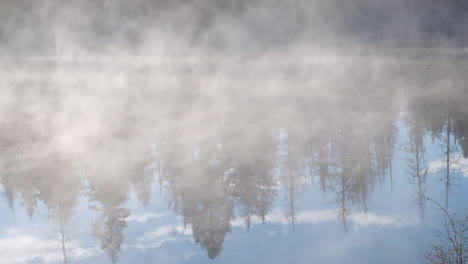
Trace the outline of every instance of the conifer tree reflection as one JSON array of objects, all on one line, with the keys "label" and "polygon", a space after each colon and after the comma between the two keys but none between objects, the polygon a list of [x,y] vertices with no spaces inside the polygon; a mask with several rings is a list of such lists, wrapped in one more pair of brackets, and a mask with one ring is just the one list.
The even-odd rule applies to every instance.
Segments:
[{"label": "conifer tree reflection", "polygon": [[336,196],[335,201],[339,207],[339,214],[346,232],[348,229],[346,219],[351,213],[351,209],[354,204],[361,205],[366,209],[367,197],[371,189],[372,179],[372,171],[371,162],[369,154],[368,146],[362,142],[363,138],[361,138],[351,129],[344,129],[338,131],[334,144],[333,153],[334,164],[331,170],[332,171],[329,188]]},{"label": "conifer tree reflection", "polygon": [[383,120],[381,126],[380,124],[376,125],[374,138],[375,150],[376,168],[381,177],[380,182],[386,181],[386,177],[388,174],[391,187],[393,191],[393,165],[392,163],[396,141],[397,127],[395,123],[395,118],[389,120]]},{"label": "conifer tree reflection", "polygon": [[68,233],[70,229],[69,225],[73,215],[73,211],[78,202],[78,197],[81,190],[81,179],[75,167],[70,161],[50,158],[48,165],[43,167],[51,169],[44,175],[42,183],[43,187],[41,191],[40,199],[44,202],[48,209],[52,219],[55,222],[57,230],[60,235],[60,241],[64,258],[64,262],[67,263],[68,261],[66,243],[68,239]]},{"label": "conifer tree reflection", "polygon": [[425,209],[425,202],[426,200],[425,195],[426,189],[425,185],[427,177],[428,169],[425,165],[424,157],[426,149],[423,142],[424,138],[424,127],[422,123],[422,119],[414,112],[410,112],[408,118],[408,124],[409,128],[408,135],[408,143],[406,149],[410,155],[408,159],[408,165],[410,176],[410,182],[415,183],[416,185],[416,202],[420,209],[420,215],[421,219],[424,219]]},{"label": "conifer tree reflection", "polygon": [[[452,175],[452,166],[456,165],[460,166],[459,161],[462,157],[466,158],[467,142],[466,129],[468,122],[467,114],[468,110],[465,103],[468,99],[466,91],[458,87],[453,89],[458,92],[456,96],[445,88],[444,104],[439,104],[441,108],[445,108],[445,117],[440,127],[442,127],[441,132],[438,137],[443,141],[445,146],[443,146],[445,159],[445,175],[444,179],[445,189],[445,207],[448,211],[449,203],[449,198],[454,182]],[[452,155],[458,151],[459,146],[461,149],[461,155]]]},{"label": "conifer tree reflection", "polygon": [[[72,161],[65,158],[63,154],[46,144],[38,144],[43,142],[36,142],[36,144],[31,144],[27,152],[20,152],[12,157],[2,156],[2,175],[0,179],[6,193],[11,208],[13,209],[14,198],[18,198],[20,202],[26,209],[28,216],[32,218],[38,203],[42,201],[48,210],[48,216],[56,227],[56,231],[60,234],[60,242],[65,264],[68,262],[66,243],[68,239],[69,223],[73,215],[73,211],[78,201],[78,197],[81,190],[81,180]],[[11,151],[20,151],[22,144],[17,144],[12,147]],[[43,152],[35,152],[40,149]]]},{"label": "conifer tree reflection", "polygon": [[419,119],[423,121],[433,139],[438,139],[441,143],[442,152],[441,154],[445,164],[443,181],[445,188],[445,207],[447,210],[449,198],[453,184],[452,169],[453,165],[457,165],[461,156],[453,155],[457,151],[459,146],[464,153],[464,140],[465,142],[464,130],[467,121],[466,117],[467,109],[465,108],[466,92],[458,87],[453,87],[449,88],[445,86],[433,88],[432,94],[427,95],[421,94],[415,97],[414,101],[420,101],[414,106]]},{"label": "conifer tree reflection", "polygon": [[251,216],[256,215],[264,222],[267,214],[271,208],[275,194],[273,186],[274,186],[273,169],[274,152],[272,135],[267,132],[253,133],[242,140],[232,140],[235,142],[226,142],[227,159],[229,182],[232,195],[236,200],[240,209],[241,216],[242,216],[248,229],[251,225]]},{"label": "conifer tree reflection", "polygon": [[330,147],[325,144],[322,142],[319,143],[321,144],[316,147],[318,147],[317,160],[317,164],[318,170],[317,168],[319,179],[320,185],[320,189],[324,192],[326,192],[327,188],[327,178],[328,180],[330,176],[329,174],[330,160],[329,156],[330,151]]},{"label": "conifer tree reflection", "polygon": [[[127,161],[129,157],[126,141],[116,138],[101,142],[101,147],[95,150],[94,155],[87,160],[87,170],[86,172],[89,183],[89,191],[87,194],[90,201],[90,208],[99,212],[99,216],[92,222],[92,235],[100,240],[100,246],[109,256],[113,263],[117,261],[118,257],[124,238],[123,232],[127,225],[126,218],[130,215],[130,211],[122,205],[127,201],[127,197],[130,189],[130,183],[129,176],[135,171],[128,167]],[[107,153],[112,153],[111,157]]]},{"label": "conifer tree reflection", "polygon": [[154,162],[151,158],[150,148],[149,143],[139,140],[127,140],[126,144],[125,158],[126,162],[125,165],[125,169],[126,175],[133,188],[132,189],[136,194],[138,200],[142,205],[147,206],[151,199],[152,183],[154,175],[153,172],[149,166]]},{"label": "conifer tree reflection", "polygon": [[303,168],[301,165],[301,159],[298,150],[295,148],[300,145],[296,141],[292,131],[281,131],[279,137],[279,163],[280,179],[283,189],[284,189],[286,205],[285,212],[287,220],[291,223],[292,227],[294,228],[296,221],[296,216],[298,209],[297,203],[301,196],[304,190],[304,183]]},{"label": "conifer tree reflection", "polygon": [[[226,234],[231,231],[231,221],[234,216],[234,206],[233,201],[230,195],[226,170],[223,157],[215,147],[210,147],[207,149],[197,149],[192,152],[190,147],[184,152],[168,154],[165,161],[166,167],[164,179],[169,182],[173,208],[183,216],[185,225],[191,225],[194,240],[203,248],[207,250],[208,256],[213,259],[221,253]],[[172,159],[177,156],[178,160]]]},{"label": "conifer tree reflection", "polygon": [[127,225],[126,220],[131,211],[121,206],[127,199],[126,195],[128,191],[128,187],[126,182],[114,182],[119,180],[117,179],[107,179],[109,180],[104,182],[100,179],[90,183],[90,192],[89,194],[91,202],[96,202],[100,204],[96,205],[92,205],[91,207],[101,213],[92,223],[93,232],[92,235],[100,240],[102,250],[106,251],[113,262],[117,262],[118,254],[121,250],[121,246],[124,240],[123,232]]}]

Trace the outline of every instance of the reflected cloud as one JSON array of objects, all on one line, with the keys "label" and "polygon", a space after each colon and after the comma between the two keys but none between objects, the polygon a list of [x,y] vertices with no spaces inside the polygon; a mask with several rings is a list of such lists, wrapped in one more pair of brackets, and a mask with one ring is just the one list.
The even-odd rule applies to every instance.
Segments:
[{"label": "reflected cloud", "polygon": [[144,250],[161,247],[164,243],[172,241],[180,241],[181,239],[186,240],[192,235],[191,226],[185,227],[181,225],[165,225],[167,226],[162,226],[151,229],[145,232],[144,235],[136,239],[136,243],[134,244],[128,245],[128,247],[133,247],[142,250]]},{"label": "reflected cloud", "polygon": [[[348,218],[349,222],[353,223],[360,226],[369,226],[376,225],[396,227],[403,227],[415,225],[419,223],[419,221],[416,216],[402,216],[380,215],[370,212],[366,213],[360,212],[350,212]],[[296,223],[301,224],[309,224],[314,225],[327,222],[337,221],[337,216],[339,212],[336,210],[328,209],[326,210],[304,210],[298,213],[297,216]],[[277,209],[273,212],[267,215],[266,218],[265,223],[283,224],[284,225],[288,224],[288,220],[284,218],[284,213]],[[244,226],[244,221],[240,218],[236,218],[232,223],[232,227],[237,227]],[[254,219],[251,223],[257,225],[262,223],[262,221],[258,219]]]},{"label": "reflected cloud", "polygon": [[[459,155],[453,155],[450,159],[450,163],[449,163],[451,171],[459,171],[464,177],[468,177],[468,158],[467,158],[462,155],[458,154]],[[439,159],[441,160],[436,160],[428,163],[429,173],[430,173],[434,174],[439,172],[444,171],[447,169],[447,163],[445,159]]]},{"label": "reflected cloud", "polygon": [[[149,249],[158,248],[169,242],[176,242],[192,240],[193,233],[191,224],[184,227],[183,225],[165,225],[153,228],[146,232],[140,237],[136,239],[136,243],[130,244],[125,247],[130,248],[136,248],[144,251]],[[382,215],[370,212],[366,213],[358,212],[350,212],[349,218],[349,222],[358,226],[364,227],[377,226],[385,226],[395,228],[399,228],[417,225],[420,221],[416,215],[412,216],[404,216]],[[296,220],[296,224],[315,225],[337,221],[338,210],[328,209],[326,210],[305,210],[298,213]],[[277,209],[265,216],[264,222],[259,218],[251,219],[251,227],[268,223],[278,225],[289,225],[289,221],[285,218],[284,213]],[[246,228],[244,218],[238,217],[231,221],[231,226],[237,228]],[[268,233],[269,236],[274,235],[274,230]],[[197,253],[191,253],[187,258]]]},{"label": "reflected cloud", "polygon": [[157,219],[163,217],[167,215],[167,213],[158,213],[160,214],[154,213],[143,213],[141,214],[137,214],[131,215],[128,217],[126,219],[127,222],[142,222],[140,223],[146,222],[150,220]]},{"label": "reflected cloud", "polygon": [[[63,253],[60,249],[59,243],[59,238],[55,239],[46,239],[26,234],[18,230],[7,230],[5,236],[0,237],[0,252],[2,252],[0,259],[0,264],[23,263],[29,263],[34,261],[38,261],[42,263],[64,263],[64,257]],[[67,244],[68,258],[72,260],[78,260],[94,256],[100,253],[99,248],[84,248],[76,241],[69,241]]]}]

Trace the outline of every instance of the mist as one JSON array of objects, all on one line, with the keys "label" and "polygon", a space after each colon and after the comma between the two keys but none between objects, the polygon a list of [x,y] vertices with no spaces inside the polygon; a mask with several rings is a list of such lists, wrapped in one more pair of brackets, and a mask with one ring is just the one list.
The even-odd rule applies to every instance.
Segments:
[{"label": "mist", "polygon": [[384,1],[380,0],[330,1],[235,1],[159,1],[139,0],[130,2],[126,1],[35,1],[22,0],[18,1],[2,1],[0,35],[2,56],[86,57],[102,55],[113,56],[157,56],[158,59],[189,56],[220,57],[240,55],[257,57],[266,53],[293,52],[300,55],[320,53],[323,48],[348,52],[355,49],[382,48],[453,46],[462,47],[466,37],[466,19],[464,15],[468,7],[464,1],[404,1],[398,0]]},{"label": "mist", "polygon": [[[134,195],[149,216],[155,203],[165,204],[161,212],[181,216],[170,221],[184,226],[184,235],[189,234],[210,259],[223,258],[224,242],[242,221],[247,229],[269,221],[290,225],[292,230],[304,228],[304,214],[328,222],[333,211],[344,234],[360,233],[356,225],[393,225],[401,229],[418,222],[383,216],[372,200],[379,195],[389,195],[399,205],[386,210],[400,214],[401,197],[409,197],[420,223],[438,218],[427,212],[426,198],[432,195],[442,200],[446,210],[456,210],[467,205],[450,198],[457,178],[464,184],[463,166],[468,156],[468,105],[466,43],[468,24],[466,1],[399,0],[263,1],[148,1],[35,1],[0,1],[0,184],[4,202],[13,216],[18,209],[24,210],[31,221],[42,216],[43,207],[59,238],[64,263],[80,260],[71,222],[79,216],[86,220],[89,233],[111,262],[119,262],[119,255],[137,247],[125,238],[135,209],[129,203]],[[301,198],[323,193],[324,204],[332,209],[301,213]],[[443,166],[447,172],[442,176],[433,168]],[[391,194],[379,189],[388,184]],[[439,184],[430,183],[435,176],[440,177]],[[430,161],[436,154],[445,159]],[[83,212],[81,204],[85,204],[90,212]],[[314,203],[306,199],[302,206]],[[279,211],[286,220],[278,220]],[[46,261],[44,254],[35,258]]]}]

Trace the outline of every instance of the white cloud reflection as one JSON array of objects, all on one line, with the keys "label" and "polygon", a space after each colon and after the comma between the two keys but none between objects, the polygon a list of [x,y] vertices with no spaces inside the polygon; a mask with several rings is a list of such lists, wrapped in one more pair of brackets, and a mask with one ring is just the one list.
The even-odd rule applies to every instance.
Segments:
[{"label": "white cloud reflection", "polygon": [[[37,236],[29,235],[22,231],[17,229],[7,229],[0,239],[0,251],[1,253],[0,264],[19,263],[27,263],[35,261],[42,263],[59,263],[63,262],[64,258],[59,239],[48,239]],[[184,226],[180,224],[168,224],[149,229],[132,243],[124,246],[124,249],[134,248],[144,251],[148,249],[159,248],[167,242],[193,241],[191,225]],[[359,226],[370,226],[375,225],[395,227],[396,228],[413,225],[418,223],[418,217],[400,217],[388,215],[380,215],[373,213],[352,212],[347,218],[349,222]],[[337,217],[337,211],[332,209],[325,210],[304,210],[297,215],[296,220],[298,224],[314,225],[334,221],[340,221]],[[66,245],[67,249],[67,257],[72,260],[77,260],[93,256],[102,252],[97,248],[84,248],[76,241],[67,241]],[[267,215],[265,222],[280,225],[287,225],[289,224],[283,212],[278,209]],[[167,214],[146,213],[131,216],[128,220],[138,223],[144,223],[151,219],[160,218]],[[231,222],[233,228],[243,228],[245,223],[243,218],[238,217]],[[262,223],[260,219],[256,218],[252,218],[252,227]],[[184,257],[188,259],[197,253],[192,252]]]},{"label": "white cloud reflection", "polygon": [[[4,236],[0,237],[0,251],[1,255],[0,260],[0,264],[23,263],[28,263],[33,261],[37,261],[41,263],[63,263],[64,257],[59,240],[60,239],[46,239],[35,236],[25,234],[21,230],[15,229],[10,229],[5,232]],[[97,254],[100,252],[98,248],[82,248],[77,241],[66,241],[67,257],[69,259],[76,260],[92,256]]]},{"label": "white cloud reflection", "polygon": [[[368,226],[375,225],[399,227],[410,226],[418,223],[418,216],[408,217],[384,215],[380,215],[370,212],[366,213],[358,212],[351,212],[347,217],[347,221],[360,226]],[[296,223],[307,224],[311,224],[313,225],[333,221],[338,221],[337,211],[332,209],[328,209],[324,210],[305,210],[297,214],[296,219]],[[266,223],[284,224],[288,224],[288,222],[283,211],[276,210],[266,216]],[[233,221],[232,226],[241,226],[245,225],[244,219],[240,218],[237,218]],[[262,224],[261,220],[257,218],[252,219],[252,224]]]},{"label": "white cloud reflection", "polygon": [[[182,225],[170,224],[153,228],[146,232],[141,236],[136,239],[136,243],[127,246],[143,250],[158,248],[167,242],[174,241],[191,240],[192,232],[190,224],[185,227]],[[418,216],[405,216],[381,215],[370,212],[366,213],[358,212],[351,212],[347,217],[347,222],[363,227],[372,226],[386,226],[398,228],[415,225],[419,223]],[[299,213],[296,218],[296,224],[315,225],[328,222],[339,221],[337,211],[332,209],[324,210],[305,210]],[[267,215],[265,223],[269,223],[281,225],[288,225],[289,223],[286,218],[284,212],[275,209],[273,212]],[[238,217],[231,222],[233,228],[239,227],[241,228],[245,226],[244,218]],[[262,224],[261,218],[251,218],[251,226]],[[135,216],[135,218],[140,218],[140,216]]]},{"label": "white cloud reflection", "polygon": [[159,213],[161,214],[155,213],[144,213],[142,214],[138,214],[132,215],[127,218],[126,219],[127,222],[133,222],[131,221],[140,222],[146,222],[149,220],[158,219],[168,214],[164,213]]},{"label": "white cloud reflection", "polygon": [[[449,162],[450,170],[454,171],[458,171],[462,173],[464,177],[468,177],[468,158],[463,157],[461,154],[454,154],[450,159],[450,164]],[[428,168],[429,168],[428,172],[431,173],[436,173],[441,171],[446,170],[447,166],[446,160],[445,159],[441,159],[439,160],[433,161],[428,164]]]},{"label": "white cloud reflection", "polygon": [[136,243],[127,247],[133,247],[142,250],[161,247],[166,242],[179,240],[184,239],[188,239],[192,235],[191,226],[187,226],[185,229],[182,225],[166,225],[154,228],[153,228],[146,232],[140,237],[136,239]]}]

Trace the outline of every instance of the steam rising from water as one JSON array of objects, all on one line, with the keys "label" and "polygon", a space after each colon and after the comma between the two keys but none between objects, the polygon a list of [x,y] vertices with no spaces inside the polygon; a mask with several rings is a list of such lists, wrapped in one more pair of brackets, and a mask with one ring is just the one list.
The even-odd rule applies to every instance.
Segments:
[{"label": "steam rising from water", "polygon": [[[420,217],[424,218],[425,182],[429,167],[425,166],[425,138],[428,134],[447,143],[447,165],[450,160],[451,139],[460,147],[461,155],[467,156],[466,58],[462,47],[464,39],[462,4],[454,2],[425,6],[416,1],[240,1],[235,4],[225,1],[140,1],[69,1],[65,4],[54,1],[3,1],[0,5],[0,161],[0,178],[7,200],[13,209],[16,200],[32,217],[41,201],[48,208],[62,238],[63,253],[66,262],[65,233],[80,196],[89,199],[90,208],[100,213],[91,223],[93,233],[112,261],[116,261],[124,239],[123,232],[131,213],[125,204],[132,190],[144,205],[150,203],[154,177],[165,190],[167,205],[184,218],[184,224],[191,227],[194,240],[207,250],[209,258],[217,257],[237,211],[250,228],[252,215],[265,222],[277,194],[285,195],[285,219],[294,226],[298,213],[297,202],[309,182],[330,193],[344,227],[348,231],[347,220],[355,209],[367,210],[368,197],[377,182],[392,181],[392,163],[399,129],[403,126],[408,132],[405,149],[408,153],[409,178],[415,186],[415,200],[420,208]],[[450,186],[450,176],[448,171],[446,186]]]},{"label": "steam rising from water", "polygon": [[362,0],[344,1],[340,0],[324,1],[319,0],[309,1],[298,0],[280,1],[253,0],[247,1],[152,1],[148,0],[124,1],[56,1],[9,0],[1,3],[0,49],[5,57],[22,55],[31,56],[88,57],[97,55],[144,56],[151,55],[166,58],[193,56],[210,56],[223,57],[242,54],[251,56],[282,51],[293,51],[301,55],[310,53],[312,47],[321,50],[325,47],[347,51],[354,49],[367,49],[371,47],[411,47],[455,45],[464,45],[467,19],[463,16],[467,9],[465,1],[444,1]]}]

